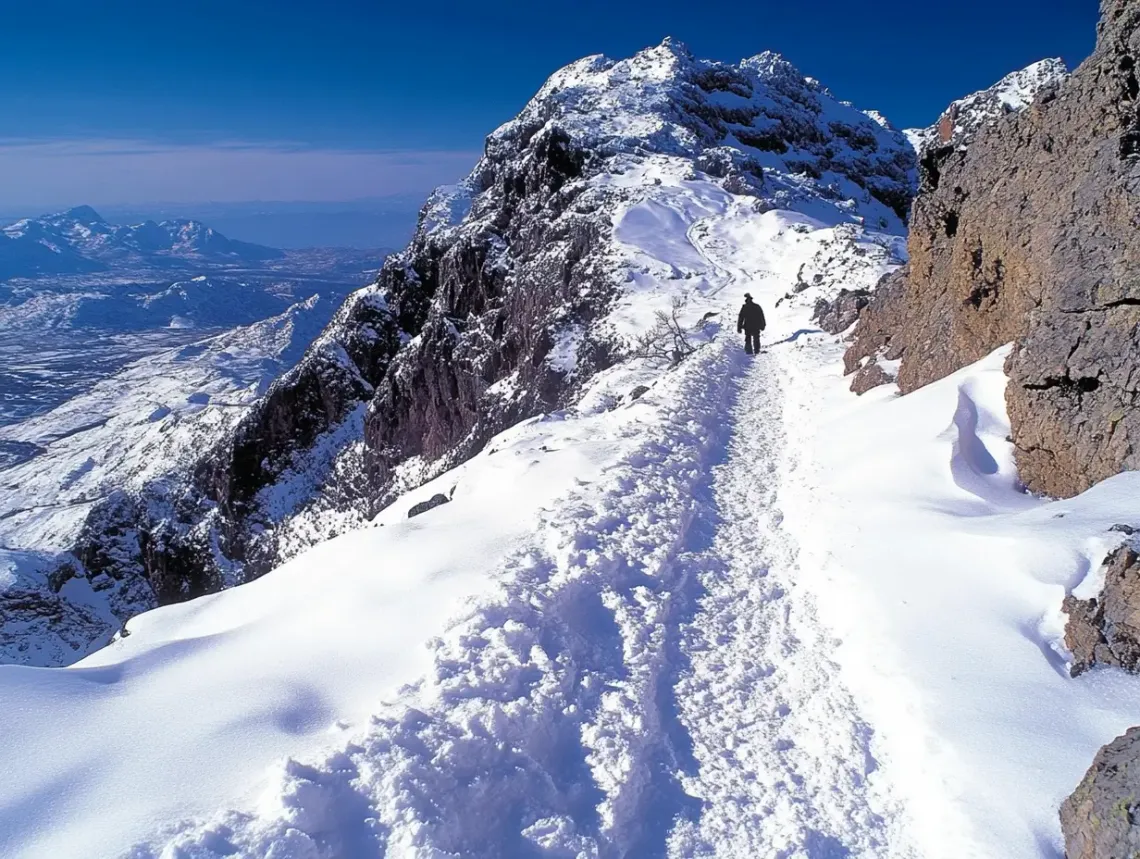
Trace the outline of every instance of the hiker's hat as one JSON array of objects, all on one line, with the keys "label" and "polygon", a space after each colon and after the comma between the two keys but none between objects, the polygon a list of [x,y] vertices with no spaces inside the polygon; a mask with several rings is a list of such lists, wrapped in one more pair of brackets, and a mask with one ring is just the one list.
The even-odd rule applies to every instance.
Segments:
[{"label": "hiker's hat", "polygon": [[746,292],[743,296],[747,299],[751,299],[752,297],[752,295],[751,294]]}]

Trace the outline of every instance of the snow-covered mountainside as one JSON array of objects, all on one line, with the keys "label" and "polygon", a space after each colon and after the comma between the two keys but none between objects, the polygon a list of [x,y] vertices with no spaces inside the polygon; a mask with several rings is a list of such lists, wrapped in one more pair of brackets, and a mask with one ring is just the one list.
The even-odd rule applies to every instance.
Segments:
[{"label": "snow-covered mountainside", "polygon": [[[866,301],[907,258],[902,217],[915,184],[915,156],[906,139],[768,53],[735,65],[703,62],[669,41],[623,62],[590,57],[557,73],[516,119],[493,133],[473,176],[427,201],[414,242],[348,301],[295,365],[185,465],[93,503],[69,552],[51,559],[26,551],[1,555],[13,646],[43,662],[84,648],[148,599],[164,605],[130,618],[113,642],[66,669],[0,665],[0,819],[0,855],[31,859],[66,856],[160,859],[403,857],[763,857],[767,859],[1052,859],[1062,854],[1057,810],[1101,744],[1134,723],[1140,704],[1140,677],[1096,669],[1072,678],[1062,601],[1100,593],[1104,557],[1140,528],[1140,480],[1126,472],[1062,502],[1032,496],[1019,484],[1004,401],[1006,345],[904,397],[888,384],[856,399],[843,378],[844,335]],[[746,290],[769,314],[761,355],[744,355],[733,323]],[[167,460],[206,445],[192,434],[173,444],[147,428],[135,458]],[[206,420],[189,396],[170,432]],[[226,361],[233,348],[220,340],[203,363]]]},{"label": "snow-covered mountainside", "polygon": [[[735,65],[701,61],[669,41],[628,60],[589,57],[555,74],[516,119],[489,135],[485,156],[467,180],[430,198],[411,246],[388,259],[375,285],[353,295],[310,351],[176,487],[167,482],[93,509],[75,552],[82,575],[150,583],[161,603],[220,588],[230,580],[254,577],[323,538],[364,522],[394,497],[472,456],[494,435],[524,418],[576,403],[584,384],[629,352],[629,338],[672,294],[643,286],[645,274],[623,258],[614,245],[613,225],[623,208],[676,181],[712,181],[758,210],[796,209],[819,219],[900,233],[915,179],[914,156],[904,138],[881,121],[841,102],[776,55],[764,54]],[[642,209],[623,229],[653,236],[680,217],[665,198]],[[691,241],[703,242],[697,225]]]},{"label": "snow-covered mountainside", "polygon": [[[638,336],[676,310],[694,353],[679,363],[618,353],[554,408],[495,434],[477,455],[438,473],[353,530],[310,549],[252,583],[133,618],[118,641],[67,670],[0,666],[0,716],[12,741],[0,746],[0,770],[21,775],[0,785],[0,852],[28,859],[63,855],[155,857],[540,856],[711,856],[945,859],[1058,855],[1057,805],[1103,740],[1130,723],[1140,703],[1140,681],[1095,673],[1072,681],[1065,672],[1060,599],[1122,536],[1112,524],[1140,521],[1135,475],[1122,475],[1085,497],[1049,504],[1018,489],[1002,402],[1004,351],[902,400],[884,388],[857,400],[842,379],[843,342],[811,323],[817,301],[873,286],[903,259],[901,236],[866,229],[849,208],[802,183],[787,207],[729,189],[683,156],[644,153],[586,181],[607,203],[590,210],[615,293],[595,321],[552,353],[562,367],[598,326]],[[769,311],[764,354],[744,356],[731,323],[746,289]],[[410,519],[409,513],[439,495],[448,500]],[[786,179],[772,167],[765,187],[779,190]],[[51,790],[32,817],[21,810]]]},{"label": "snow-covered mountainside", "polygon": [[[259,579],[131,618],[116,641],[66,670],[1,665],[0,854],[21,857],[220,857],[477,856],[1038,857],[1058,854],[1057,807],[1102,741],[1131,724],[1140,699],[1137,680],[1099,672],[1068,678],[1060,606],[1066,591],[1095,592],[1099,561],[1140,517],[1134,475],[1122,475],[1069,502],[1030,498],[1018,486],[1002,401],[1004,349],[901,400],[885,387],[856,402],[841,378],[842,341],[815,328],[811,316],[870,290],[904,259],[901,221],[914,184],[914,157],[903,138],[767,54],[734,66],[699,61],[671,42],[620,63],[593,57],[557,73],[519,118],[493,134],[473,176],[429,200],[415,242],[344,306],[296,366],[253,403],[263,377],[296,357],[301,307],[259,326],[141,360],[9,439],[38,456],[19,465],[4,491],[36,498],[66,469],[66,510],[24,510],[10,519],[73,553],[4,552],[0,572],[9,659],[46,663],[84,652],[139,608]],[[744,356],[731,326],[746,289],[769,311],[765,354]],[[126,462],[90,456],[82,438],[125,440]],[[109,482],[123,486],[109,498],[91,497]]]},{"label": "snow-covered mountainside", "polygon": [[292,252],[258,263],[187,256],[169,259],[160,267],[136,258],[107,260],[107,271],[0,280],[0,482],[0,616],[0,661],[65,665],[107,641],[127,617],[156,605],[153,589],[145,583],[73,576],[73,560],[58,553],[76,543],[89,509],[191,466],[200,453],[228,431],[274,379],[298,361],[347,294],[375,275],[380,253],[327,249]]},{"label": "snow-covered mountainside", "polygon": [[1068,70],[1062,59],[1052,58],[1040,61],[1007,76],[992,86],[952,102],[936,123],[926,128],[908,129],[904,132],[920,156],[930,147],[965,146],[983,128],[1001,118],[1025,109],[1042,94],[1053,90],[1068,77]]},{"label": "snow-covered mountainside", "polygon": [[[0,661],[39,664],[67,664],[107,641],[128,617],[157,605],[153,590],[140,581],[117,582],[107,577],[60,576],[60,553],[78,540],[88,511],[191,467],[202,450],[224,435],[281,374],[296,362],[330,318],[336,302],[315,295],[268,319],[163,350],[134,361],[56,407],[0,429],[0,564],[8,564],[12,575],[7,582],[0,576]],[[72,616],[85,607],[99,620]],[[71,559],[63,559],[63,570],[71,570]]]},{"label": "snow-covered mountainside", "polygon": [[231,263],[250,263],[284,258],[284,251],[227,238],[201,222],[190,220],[149,221],[133,225],[111,225],[89,206],[81,206],[64,212],[20,220],[0,229],[0,279],[101,271],[128,263],[161,266],[181,265],[190,260],[202,260]]}]

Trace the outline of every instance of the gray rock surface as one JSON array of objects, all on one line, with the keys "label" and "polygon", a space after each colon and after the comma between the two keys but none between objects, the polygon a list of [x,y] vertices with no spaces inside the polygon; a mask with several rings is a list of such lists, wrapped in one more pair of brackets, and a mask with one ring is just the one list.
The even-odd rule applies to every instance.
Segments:
[{"label": "gray rock surface", "polygon": [[896,376],[889,372],[878,362],[871,362],[856,372],[851,385],[851,390],[857,394],[861,394],[881,385],[892,383],[896,381]]},{"label": "gray rock surface", "polygon": [[861,312],[871,301],[872,293],[865,289],[853,290],[841,289],[838,295],[830,301],[823,298],[818,299],[813,311],[812,320],[817,322],[822,329],[832,334],[838,334],[846,330],[857,321]]},{"label": "gray rock surface", "polygon": [[1071,672],[1074,677],[1095,665],[1120,667],[1131,672],[1140,671],[1140,558],[1132,546],[1126,545],[1111,553],[1105,561],[1105,584],[1098,598],[1081,600],[1069,594],[1062,607],[1068,616],[1065,632],[1065,643],[1074,656]]},{"label": "gray rock surface", "polygon": [[1101,748],[1092,765],[1075,791],[1062,804],[1060,815],[1067,859],[1134,859],[1140,855],[1140,778],[1140,728],[1133,728]]},{"label": "gray rock surface", "polygon": [[1010,378],[1007,399],[1021,477],[1030,488],[1055,496],[1070,496],[1119,471],[1140,466],[1140,411],[1135,408],[1140,389],[1140,232],[1140,89],[1134,68],[1140,52],[1140,7],[1123,0],[1104,0],[1096,50],[1063,84],[1043,91],[1032,105],[982,128],[968,147],[932,147],[922,159],[920,191],[912,210],[909,263],[902,288],[882,292],[857,329],[848,366],[853,370],[884,349],[903,359],[897,380],[904,393],[943,377],[1012,341],[1016,345],[1007,366]]}]

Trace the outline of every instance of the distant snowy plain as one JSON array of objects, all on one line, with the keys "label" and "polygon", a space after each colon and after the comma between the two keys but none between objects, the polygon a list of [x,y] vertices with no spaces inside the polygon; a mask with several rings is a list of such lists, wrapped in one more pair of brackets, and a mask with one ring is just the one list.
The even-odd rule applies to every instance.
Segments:
[{"label": "distant snowy plain", "polygon": [[[33,267],[0,281],[0,590],[54,602],[67,616],[41,611],[33,621],[7,620],[0,629],[0,661],[42,666],[70,664],[107,640],[120,626],[105,593],[79,577],[54,588],[47,577],[59,565],[57,554],[71,546],[91,508],[118,491],[133,489],[185,465],[224,433],[276,378],[298,360],[349,292],[365,283],[381,261],[379,253],[331,248],[284,252],[229,242],[201,225],[197,231],[223,247],[224,255],[195,250],[157,255],[130,248],[105,258],[105,242],[90,250],[92,232],[83,220],[102,230],[124,230],[106,224],[92,211],[83,209],[19,223],[0,232],[0,244],[19,244],[7,232],[19,233],[21,242],[42,250],[69,239],[93,258],[69,250],[72,267],[89,264],[99,270],[37,273]],[[140,594],[135,612],[154,606],[152,596]],[[247,259],[229,248],[252,248]]]}]

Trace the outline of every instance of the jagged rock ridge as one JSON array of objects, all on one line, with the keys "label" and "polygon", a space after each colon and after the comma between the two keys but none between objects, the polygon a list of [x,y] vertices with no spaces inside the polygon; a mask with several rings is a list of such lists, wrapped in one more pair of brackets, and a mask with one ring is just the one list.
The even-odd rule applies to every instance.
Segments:
[{"label": "jagged rock ridge", "polygon": [[1054,89],[1068,77],[1068,70],[1062,59],[1050,57],[1008,75],[992,86],[952,102],[935,123],[927,128],[909,129],[904,132],[921,158],[927,151],[946,146],[968,146],[971,140],[984,128],[1006,116],[1024,110],[1045,93]]},{"label": "jagged rock ridge", "polygon": [[663,158],[676,160],[771,209],[807,200],[834,207],[854,221],[900,230],[913,192],[916,162],[906,139],[880,119],[835,100],[827,90],[770,52],[734,65],[697,60],[677,42],[670,41],[623,61],[591,56],[556,73],[516,118],[488,136],[485,155],[465,182],[436,192],[425,206],[409,248],[389,258],[374,285],[353,294],[299,364],[278,381],[224,442],[203,455],[187,475],[166,477],[138,493],[119,493],[92,511],[74,551],[82,576],[110,578],[125,588],[145,580],[163,602],[189,598],[259,574],[307,544],[363,521],[392,497],[478,451],[486,439],[523,418],[571,403],[581,381],[611,364],[627,345],[605,319],[631,276],[614,262],[612,215],[632,190],[621,187],[621,177]]},{"label": "jagged rock ridge", "polygon": [[908,268],[886,284],[858,327],[847,365],[853,372],[879,357],[902,360],[897,381],[904,393],[942,377],[1013,340],[1007,396],[1020,474],[1029,487],[1052,495],[1072,495],[1117,472],[1140,465],[1137,361],[1140,294],[1136,294],[1140,167],[1140,93],[1134,61],[1140,50],[1140,10],[1122,0],[1105,0],[1096,50],[1064,83],[1044,91],[1030,107],[983,128],[968,147],[940,147],[923,157],[920,192],[912,211]]}]

